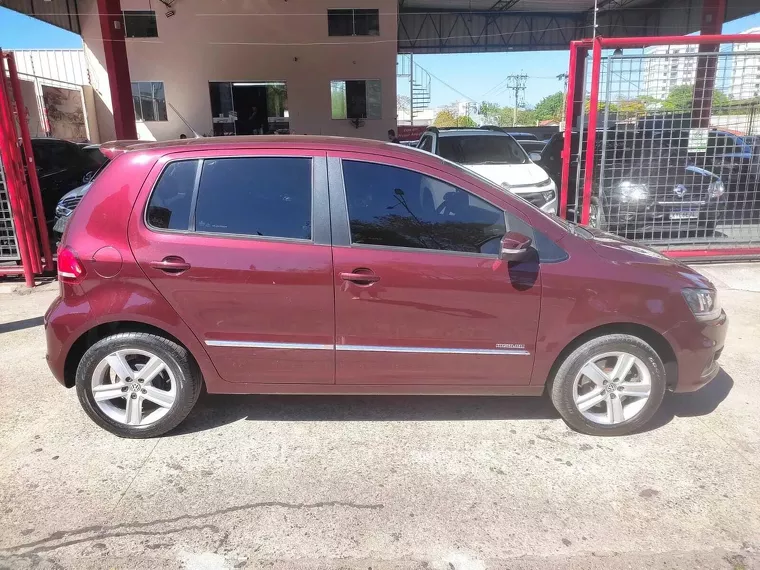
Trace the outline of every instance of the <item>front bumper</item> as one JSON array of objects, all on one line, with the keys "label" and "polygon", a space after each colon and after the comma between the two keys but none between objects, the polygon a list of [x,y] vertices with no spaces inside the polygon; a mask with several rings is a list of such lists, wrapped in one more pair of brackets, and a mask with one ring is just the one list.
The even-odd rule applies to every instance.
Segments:
[{"label": "front bumper", "polygon": [[646,231],[685,231],[698,229],[714,223],[722,218],[727,203],[722,198],[696,201],[664,201],[651,203],[621,202],[608,202],[603,206],[606,225],[608,230],[620,234],[640,233]]},{"label": "front bumper", "polygon": [[696,319],[680,323],[668,331],[667,336],[674,347],[678,347],[676,354],[678,366],[678,379],[676,385],[672,387],[675,392],[691,392],[699,389],[716,377],[720,369],[718,361],[723,349],[727,332],[728,322],[726,314],[722,311],[719,317],[711,321],[697,321]]}]

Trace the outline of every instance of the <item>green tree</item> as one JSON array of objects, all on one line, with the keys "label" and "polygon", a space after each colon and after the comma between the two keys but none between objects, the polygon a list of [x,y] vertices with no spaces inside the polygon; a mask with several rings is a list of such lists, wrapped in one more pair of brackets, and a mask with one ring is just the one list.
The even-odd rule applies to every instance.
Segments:
[{"label": "green tree", "polygon": [[564,95],[562,92],[557,92],[542,99],[535,107],[535,117],[537,121],[549,120],[560,121],[563,115]]},{"label": "green tree", "polygon": [[478,114],[482,116],[484,120],[485,124],[499,124],[499,118],[501,114],[502,108],[498,104],[484,101],[481,104],[478,110]]},{"label": "green tree", "polygon": [[437,127],[450,127],[457,126],[456,122],[456,118],[454,114],[448,109],[444,109],[437,114],[433,121],[433,125]]},{"label": "green tree", "polygon": [[519,109],[517,115],[517,126],[535,126],[538,120],[536,110],[530,109]]},{"label": "green tree", "polygon": [[[686,85],[675,86],[670,92],[662,104],[662,109],[666,111],[682,112],[691,111],[693,107],[694,89],[694,85]],[[718,90],[714,90],[712,101],[713,112],[730,105],[730,100],[724,93]]]},{"label": "green tree", "polygon": [[437,127],[476,127],[477,123],[470,117],[466,115],[458,116],[454,110],[450,109],[444,109],[438,113],[434,119],[433,125]]}]

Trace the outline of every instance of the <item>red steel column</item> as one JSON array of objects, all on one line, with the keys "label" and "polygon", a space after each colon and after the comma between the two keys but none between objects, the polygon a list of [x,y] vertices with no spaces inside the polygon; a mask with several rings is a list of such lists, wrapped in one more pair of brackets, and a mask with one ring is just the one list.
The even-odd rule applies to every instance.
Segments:
[{"label": "red steel column", "polygon": [[[718,58],[714,55],[705,55],[698,58],[692,110],[692,126],[696,128],[709,128],[713,95],[717,71]],[[703,0],[702,16],[700,31],[701,35],[721,35],[726,9],[726,0]],[[717,54],[720,46],[716,44],[699,44],[699,54]]]},{"label": "red steel column", "polygon": [[[16,240],[26,284],[29,288],[34,286],[34,271],[31,259],[32,255],[30,251],[29,233],[20,199],[20,193],[25,189],[20,174],[20,165],[15,154],[17,141],[13,116],[11,110],[9,93],[6,86],[4,56],[0,50],[0,157],[4,166],[6,189],[10,203]],[[3,271],[2,275],[10,272]]]},{"label": "red steel column", "polygon": [[576,118],[581,116],[585,87],[585,63],[588,51],[587,41],[571,41],[570,48],[567,94],[565,104],[565,117],[564,138],[562,154],[562,165],[558,214],[560,218],[565,219],[567,207],[571,156],[572,150],[571,146],[572,134]]},{"label": "red steel column", "polygon": [[[601,73],[601,65],[602,51],[600,38],[594,39],[593,48],[591,86],[589,106],[589,117],[587,130],[585,175],[584,180],[581,223],[586,226],[589,222],[596,146],[596,132],[598,120],[598,107]],[[579,149],[579,162],[582,155],[582,149]]]},{"label": "red steel column", "polygon": [[37,221],[37,228],[45,261],[45,271],[53,271],[53,261],[43,203],[37,173],[36,167],[27,120],[25,115],[20,83],[13,52],[6,55],[13,99],[15,105],[17,119],[21,133],[21,139],[26,160],[27,178],[29,182],[29,190],[31,194]]},{"label": "red steel column", "polygon": [[97,0],[101,31],[105,56],[106,70],[108,74],[116,137],[121,140],[130,139],[137,139],[137,134],[131,90],[131,86],[125,42],[124,26],[120,4],[120,0]]}]

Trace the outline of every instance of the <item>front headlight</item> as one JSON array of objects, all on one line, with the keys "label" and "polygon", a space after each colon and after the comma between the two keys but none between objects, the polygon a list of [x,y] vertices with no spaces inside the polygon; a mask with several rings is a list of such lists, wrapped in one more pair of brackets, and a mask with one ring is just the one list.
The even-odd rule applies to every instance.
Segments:
[{"label": "front headlight", "polygon": [[722,181],[718,180],[710,183],[708,187],[708,196],[711,198],[717,198],[723,195],[725,191],[725,186]]},{"label": "front headlight", "polygon": [[646,200],[649,196],[649,190],[647,184],[637,184],[626,180],[621,182],[618,186],[623,201],[633,201]]},{"label": "front headlight", "polygon": [[544,199],[547,203],[551,201],[555,198],[555,191],[553,190],[545,190],[547,191],[542,191],[541,193]]},{"label": "front headlight", "polygon": [[64,217],[69,216],[72,212],[72,210],[63,206],[59,204],[56,208],[55,212],[57,217]]},{"label": "front headlight", "polygon": [[699,320],[712,320],[720,316],[721,312],[721,308],[718,300],[717,291],[708,289],[684,288],[682,292],[684,299],[694,315]]}]

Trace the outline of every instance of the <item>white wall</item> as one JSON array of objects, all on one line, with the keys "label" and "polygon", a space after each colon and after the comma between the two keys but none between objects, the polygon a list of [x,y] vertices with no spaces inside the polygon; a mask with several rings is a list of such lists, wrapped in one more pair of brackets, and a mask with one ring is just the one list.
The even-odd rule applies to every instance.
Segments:
[{"label": "white wall", "polygon": [[[209,81],[284,81],[287,85],[290,128],[297,133],[353,136],[384,139],[388,130],[396,126],[397,0],[304,0],[287,2],[282,0],[227,0],[213,3],[206,0],[182,0],[174,3],[175,15],[166,19],[161,2],[145,0],[122,0],[122,9],[145,10],[152,8],[157,12],[158,38],[126,39],[131,81],[163,81],[167,99],[200,134],[212,133]],[[330,79],[380,79],[382,83],[382,119],[368,120],[357,130],[346,120],[331,120]],[[81,25],[91,80],[95,93],[98,123],[102,140],[114,138],[112,111],[95,0],[80,0]],[[327,31],[327,8],[378,8],[380,12],[380,35],[365,37],[329,37]],[[140,136],[161,140],[175,138],[190,131],[177,115],[168,107],[168,121],[138,124]]]}]

